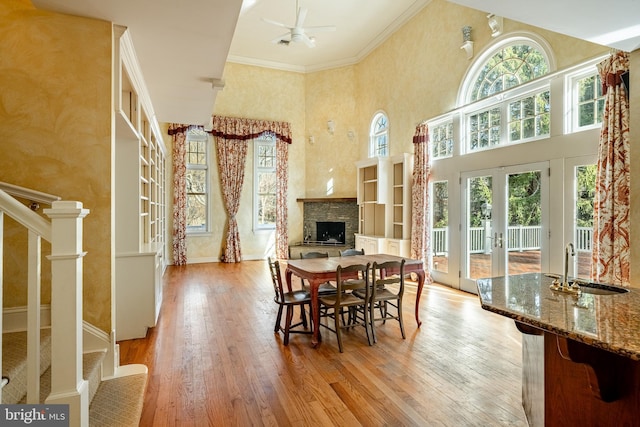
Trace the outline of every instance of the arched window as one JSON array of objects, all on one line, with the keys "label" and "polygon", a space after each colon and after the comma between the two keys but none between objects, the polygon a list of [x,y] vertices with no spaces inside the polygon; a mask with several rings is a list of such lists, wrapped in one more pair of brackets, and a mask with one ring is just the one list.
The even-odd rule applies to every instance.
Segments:
[{"label": "arched window", "polygon": [[459,99],[460,105],[473,102],[515,87],[549,73],[554,67],[550,49],[542,39],[534,40],[533,36],[512,36],[499,41],[480,56],[469,70],[464,80]]},{"label": "arched window", "polygon": [[389,123],[386,114],[382,112],[378,112],[374,117],[371,124],[369,152],[369,157],[385,157],[389,155]]},{"label": "arched window", "polygon": [[505,38],[497,42],[482,54],[468,71],[460,90],[458,100],[460,106],[469,105],[465,110],[466,146],[462,152],[471,152],[510,143],[516,143],[548,137],[550,129],[550,92],[548,82],[539,78],[549,73],[554,67],[550,49],[544,41],[532,35],[518,35]]}]

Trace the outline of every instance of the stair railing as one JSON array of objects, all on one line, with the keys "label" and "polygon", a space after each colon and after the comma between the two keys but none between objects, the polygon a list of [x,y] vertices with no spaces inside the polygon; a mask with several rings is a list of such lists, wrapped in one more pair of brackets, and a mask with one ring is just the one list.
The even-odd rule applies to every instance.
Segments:
[{"label": "stair railing", "polygon": [[[47,257],[51,264],[51,335],[52,343],[51,366],[51,392],[45,403],[54,404],[69,404],[70,426],[88,426],[88,384],[82,377],[82,262],[85,254],[82,250],[82,219],[90,212],[78,201],[53,201],[50,208],[43,211],[50,221],[37,214],[0,188],[0,283],[2,283],[2,255],[4,244],[3,218],[7,215],[28,230],[28,256],[27,355],[27,403],[39,403],[40,343],[40,320],[41,238],[51,243],[51,255]],[[2,292],[0,292],[0,308],[2,304]],[[0,331],[3,325],[0,315]],[[3,356],[0,351],[0,365]]]}]

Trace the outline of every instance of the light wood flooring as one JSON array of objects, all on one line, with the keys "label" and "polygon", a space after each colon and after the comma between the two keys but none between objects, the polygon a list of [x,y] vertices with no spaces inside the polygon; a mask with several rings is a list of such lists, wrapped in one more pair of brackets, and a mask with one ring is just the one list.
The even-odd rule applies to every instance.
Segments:
[{"label": "light wood flooring", "polygon": [[168,268],[164,278],[164,300],[158,324],[149,331],[145,339],[120,341],[121,364],[142,363],[149,367],[149,377],[140,426],[384,426],[526,426],[521,401],[521,340],[513,322],[481,309],[477,296],[437,285],[425,285],[420,306],[422,326],[418,329],[414,317],[415,287],[410,287],[405,297],[404,317],[407,336],[403,341],[396,321],[377,326],[378,343],[368,347],[363,328],[343,334],[344,353],[339,353],[335,335],[322,328],[323,342],[316,348],[311,348],[309,335],[293,334],[289,346],[284,347],[281,333],[273,333],[276,311],[271,282],[266,261],[247,261],[237,264],[210,263]]}]

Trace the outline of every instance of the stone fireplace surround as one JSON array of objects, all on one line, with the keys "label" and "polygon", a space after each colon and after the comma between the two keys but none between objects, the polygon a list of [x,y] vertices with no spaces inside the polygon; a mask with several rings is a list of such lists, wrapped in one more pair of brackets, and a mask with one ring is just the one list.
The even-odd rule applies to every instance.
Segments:
[{"label": "stone fireplace surround", "polygon": [[[358,209],[356,198],[310,198],[296,200],[303,203],[303,232],[304,240],[301,242],[297,242],[289,247],[289,258],[299,258],[300,252],[307,252],[314,251],[329,252],[329,256],[339,256],[339,251],[349,248],[353,248],[355,244],[355,235],[358,231]],[[317,242],[319,240],[316,234],[316,222],[344,222],[345,226],[345,244],[321,244]]]}]

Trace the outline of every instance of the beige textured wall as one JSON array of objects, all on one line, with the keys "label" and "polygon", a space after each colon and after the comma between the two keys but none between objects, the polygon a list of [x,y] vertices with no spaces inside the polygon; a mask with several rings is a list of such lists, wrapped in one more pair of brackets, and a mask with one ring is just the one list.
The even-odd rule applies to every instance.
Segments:
[{"label": "beige textured wall", "polygon": [[[84,248],[88,253],[84,260],[84,319],[107,332],[111,330],[111,208],[111,24],[107,22],[37,11],[28,0],[0,0],[0,180],[60,196],[64,199],[81,201],[91,212],[84,221]],[[8,233],[16,233],[22,243],[8,242],[5,248],[4,301],[5,308],[26,305],[26,233],[7,223]],[[50,282],[45,282],[43,302],[50,302]],[[51,249],[45,246],[45,254]]]},{"label": "beige textured wall", "polygon": [[[292,122],[293,142],[290,153],[289,230],[290,243],[301,240],[302,206],[294,200],[303,197],[356,197],[356,161],[367,157],[369,127],[374,114],[381,110],[389,114],[391,155],[413,151],[412,139],[416,124],[454,109],[460,84],[472,63],[460,49],[462,41],[461,27],[472,25],[476,57],[493,43],[484,13],[449,3],[445,0],[434,0],[386,41],[356,65],[303,74],[232,63],[227,63],[224,78],[227,86],[217,96],[214,114]],[[545,39],[553,47],[557,68],[564,68],[608,51],[604,47],[511,21],[504,20],[505,34],[517,32],[533,32]],[[188,238],[188,259],[218,259],[225,221],[216,176],[214,173],[214,236]],[[245,182],[239,217],[243,253],[249,257],[259,256],[269,249],[272,236],[252,232],[251,215],[251,191],[252,175],[247,174]],[[327,132],[327,120],[335,121],[336,129],[332,135]]]},{"label": "beige textured wall", "polygon": [[[265,120],[284,121],[291,123],[292,142],[289,148],[289,194],[288,209],[291,240],[301,240],[302,230],[298,236],[296,224],[302,224],[302,203],[295,202],[297,198],[304,197],[305,191],[305,79],[303,74],[228,63],[224,73],[225,88],[217,94],[214,114]],[[253,153],[251,143],[248,153],[241,201],[237,217],[240,233],[241,247],[244,259],[263,258],[274,243],[275,237],[272,231],[254,231],[252,214],[253,206]],[[214,152],[211,174],[212,182],[212,203],[213,209],[212,234],[204,236],[189,236],[187,242],[187,257],[188,261],[217,261],[220,255],[226,222],[226,218],[221,195],[217,170],[216,157]],[[171,147],[170,140],[167,145]]]}]

